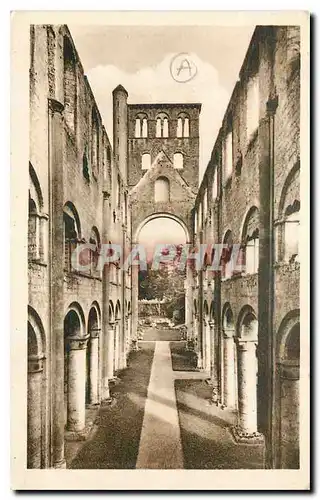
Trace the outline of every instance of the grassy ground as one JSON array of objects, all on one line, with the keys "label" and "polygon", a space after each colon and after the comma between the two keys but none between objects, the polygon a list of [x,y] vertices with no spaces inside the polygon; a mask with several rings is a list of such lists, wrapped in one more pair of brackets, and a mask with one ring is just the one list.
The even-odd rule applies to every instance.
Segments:
[{"label": "grassy ground", "polygon": [[180,340],[181,334],[182,333],[178,330],[167,328],[153,328],[145,327],[144,329],[144,333],[143,340],[146,341],[176,341]]},{"label": "grassy ground", "polygon": [[186,351],[186,341],[179,342],[170,342],[170,346],[172,363],[172,369],[175,371],[196,371],[196,367],[193,358],[192,360],[192,355],[191,351]]},{"label": "grassy ground", "polygon": [[116,404],[111,406],[104,406],[100,408],[99,416],[100,422],[97,428],[83,445],[76,456],[68,467],[74,469],[131,469],[135,468],[138,451],[146,398],[154,352],[155,343],[143,343],[140,351],[131,353],[129,360],[129,367],[119,375],[121,382],[111,388],[111,393],[116,399]]},{"label": "grassy ground", "polygon": [[234,423],[234,414],[226,410],[222,410],[209,403],[212,388],[201,380],[176,380],[175,385],[184,457],[184,468],[189,469],[252,469],[263,468],[263,450],[261,445],[251,445],[237,444],[231,436],[228,426]]}]

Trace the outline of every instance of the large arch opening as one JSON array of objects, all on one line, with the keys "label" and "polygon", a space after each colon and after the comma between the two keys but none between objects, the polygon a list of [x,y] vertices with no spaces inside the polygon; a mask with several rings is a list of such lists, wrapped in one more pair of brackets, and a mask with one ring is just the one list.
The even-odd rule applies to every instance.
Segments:
[{"label": "large arch opening", "polygon": [[184,245],[189,241],[189,233],[184,223],[174,215],[168,214],[154,214],[144,220],[137,230],[135,240],[143,249],[147,261],[144,266],[140,263],[137,292],[138,296],[138,326],[169,327],[185,323],[185,286],[186,270],[180,264],[181,253]]}]

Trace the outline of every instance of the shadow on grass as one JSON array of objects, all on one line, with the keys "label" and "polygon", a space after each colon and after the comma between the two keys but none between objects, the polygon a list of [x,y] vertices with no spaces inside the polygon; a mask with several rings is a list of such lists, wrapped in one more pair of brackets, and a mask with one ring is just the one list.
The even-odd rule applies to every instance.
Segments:
[{"label": "shadow on grass", "polygon": [[[111,395],[116,397],[116,404],[112,406],[104,406],[99,409],[100,422],[96,431],[82,447],[71,464],[70,468],[75,469],[134,469],[138,453],[144,410],[155,347],[154,343],[145,343],[140,351],[131,353],[129,359],[129,367],[120,374],[121,382],[111,388]],[[130,398],[130,393],[135,393],[139,399],[139,405]]]},{"label": "shadow on grass", "polygon": [[186,350],[186,342],[184,341],[176,342],[178,341],[171,341],[170,344],[171,357],[172,363],[172,367],[173,371],[188,371],[190,372],[197,371],[196,366],[196,361],[194,357],[194,352]]},{"label": "shadow on grass", "polygon": [[[210,392],[204,381],[196,380],[176,380],[175,385],[180,427],[185,469],[264,469],[264,449],[262,445],[258,444],[253,445],[241,444],[235,442],[228,428],[232,420],[232,415],[226,413],[226,421],[213,414],[222,411],[209,406],[204,395]],[[196,403],[200,410],[190,410]]]}]

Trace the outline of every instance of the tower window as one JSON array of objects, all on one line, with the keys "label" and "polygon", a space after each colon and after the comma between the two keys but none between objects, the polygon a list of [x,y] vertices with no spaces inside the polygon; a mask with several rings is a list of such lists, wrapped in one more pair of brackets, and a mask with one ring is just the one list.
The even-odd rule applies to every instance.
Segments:
[{"label": "tower window", "polygon": [[169,124],[167,115],[163,113],[161,113],[157,116],[156,121],[156,137],[168,138],[169,136]]},{"label": "tower window", "polygon": [[183,154],[179,152],[174,154],[174,168],[179,169],[183,169]]},{"label": "tower window", "polygon": [[139,114],[136,118],[135,123],[135,137],[138,138],[147,138],[148,136],[148,123],[147,116],[143,114]]},{"label": "tower window", "polygon": [[186,114],[182,113],[181,113],[178,118],[177,125],[177,137],[180,138],[188,138],[189,136],[189,118]]},{"label": "tower window", "polygon": [[150,168],[151,164],[151,155],[148,153],[144,153],[143,155],[142,153],[141,166],[142,170],[148,170]]}]

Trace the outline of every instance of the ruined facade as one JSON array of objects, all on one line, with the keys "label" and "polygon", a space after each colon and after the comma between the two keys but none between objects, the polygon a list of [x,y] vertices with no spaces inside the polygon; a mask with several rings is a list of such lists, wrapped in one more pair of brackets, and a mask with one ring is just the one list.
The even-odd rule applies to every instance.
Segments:
[{"label": "ruined facade", "polygon": [[[203,243],[224,243],[228,247],[222,251],[221,272],[211,272],[212,255],[205,259],[203,271],[198,273],[194,287],[193,320],[200,345],[199,354],[204,366],[211,369],[214,399],[219,406],[236,409],[238,416],[238,426],[234,430],[235,438],[246,442],[264,440],[266,451],[266,467],[299,468],[299,349],[300,343],[299,310],[299,215],[300,205],[299,160],[300,84],[299,61],[299,29],[295,27],[258,27],[255,31],[229,104],[207,168],[200,186],[195,206],[195,243]],[[232,247],[236,244],[241,245],[233,263]]]},{"label": "ruined facade", "polygon": [[[300,66],[299,29],[295,27],[256,27],[203,178],[199,188],[199,104],[128,104],[128,92],[120,85],[113,91],[113,145],[111,144],[67,26],[31,26],[30,41],[30,125],[28,253],[29,300],[28,313],[28,468],[65,467],[64,448],[69,439],[85,439],[90,429],[86,417],[87,410],[97,408],[109,399],[109,383],[118,370],[125,368],[132,339],[136,336],[138,312],[138,268],[126,269],[117,264],[98,266],[103,243],[120,244],[126,254],[138,240],[140,228],[149,221],[164,216],[179,222],[185,231],[186,242],[194,245],[224,243],[228,249],[223,251],[219,273],[210,269],[214,255],[208,249],[202,270],[186,269],[186,321],[189,339],[194,339],[199,369],[211,372],[214,402],[222,408],[232,408],[238,414],[238,424],[232,431],[235,439],[245,443],[258,443],[265,448],[265,466],[269,468],[299,468],[299,235],[300,186],[299,179]],[[89,244],[83,272],[76,267],[72,256],[81,244]],[[232,249],[235,244],[240,244],[235,271]]]}]

